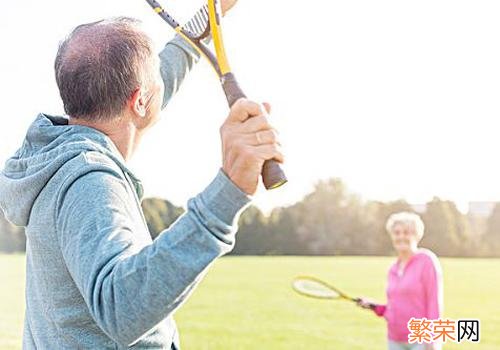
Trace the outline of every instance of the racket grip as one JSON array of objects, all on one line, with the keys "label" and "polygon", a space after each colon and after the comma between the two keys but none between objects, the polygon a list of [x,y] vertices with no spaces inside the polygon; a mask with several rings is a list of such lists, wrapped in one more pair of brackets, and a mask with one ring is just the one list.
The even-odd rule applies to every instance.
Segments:
[{"label": "racket grip", "polygon": [[[267,190],[277,188],[284,184],[288,181],[284,172],[279,163],[274,160],[266,160],[264,163],[261,173],[264,185]],[[240,87],[233,73],[229,72],[222,76],[221,79],[222,86],[230,108],[231,108],[238,99],[242,98],[246,98],[246,96]]]},{"label": "racket grip", "polygon": [[[376,308],[377,304],[372,303],[368,303],[368,307],[372,310],[374,310]],[[352,301],[356,302],[358,304],[363,299],[359,298],[353,298]]]},{"label": "racket grip", "polygon": [[233,73],[229,72],[231,73],[227,73],[221,77],[221,81],[223,89],[227,99],[230,109],[238,99],[242,98],[246,98],[246,96],[240,87]]}]

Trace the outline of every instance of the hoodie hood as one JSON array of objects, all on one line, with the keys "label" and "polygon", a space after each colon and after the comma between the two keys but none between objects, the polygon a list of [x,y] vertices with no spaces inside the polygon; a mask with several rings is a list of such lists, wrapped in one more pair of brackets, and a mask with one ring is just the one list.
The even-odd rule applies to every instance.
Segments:
[{"label": "hoodie hood", "polygon": [[0,207],[4,212],[6,218],[14,224],[20,226],[27,226],[32,206],[40,193],[51,178],[65,163],[85,152],[95,151],[110,157],[131,179],[139,193],[143,191],[139,181],[126,166],[123,158],[111,139],[99,131],[89,127],[74,125],[68,125],[68,119],[63,117],[57,117],[44,114],[39,114],[29,128],[21,148],[10,158],[6,161],[4,169],[0,173]]}]

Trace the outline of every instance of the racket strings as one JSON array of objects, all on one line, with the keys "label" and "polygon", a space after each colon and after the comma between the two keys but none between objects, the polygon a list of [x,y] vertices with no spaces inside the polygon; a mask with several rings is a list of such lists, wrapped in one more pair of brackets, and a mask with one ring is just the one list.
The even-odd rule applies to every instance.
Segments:
[{"label": "racket strings", "polygon": [[196,13],[182,28],[189,33],[192,37],[197,38],[203,38],[209,35],[209,24],[208,5],[205,5],[199,9]]},{"label": "racket strings", "polygon": [[293,285],[296,290],[304,294],[321,298],[338,298],[340,295],[336,291],[321,283],[311,280],[300,279],[294,281]]}]

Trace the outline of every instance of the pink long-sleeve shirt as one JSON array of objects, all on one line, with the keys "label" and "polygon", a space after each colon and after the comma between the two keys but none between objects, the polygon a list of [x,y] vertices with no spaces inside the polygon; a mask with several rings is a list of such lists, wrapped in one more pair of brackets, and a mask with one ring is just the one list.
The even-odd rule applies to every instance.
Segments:
[{"label": "pink long-sleeve shirt", "polygon": [[442,272],[440,264],[435,254],[429,250],[425,249],[419,249],[417,253],[412,256],[404,268],[403,272],[400,276],[398,272],[399,266],[399,259],[390,267],[388,275],[387,298],[387,305],[378,305],[374,308],[374,312],[379,316],[383,316],[387,321],[388,339],[399,342],[407,342],[409,331],[407,327],[408,321],[412,318],[426,318],[429,320],[439,319],[442,314],[443,305],[442,288]]}]

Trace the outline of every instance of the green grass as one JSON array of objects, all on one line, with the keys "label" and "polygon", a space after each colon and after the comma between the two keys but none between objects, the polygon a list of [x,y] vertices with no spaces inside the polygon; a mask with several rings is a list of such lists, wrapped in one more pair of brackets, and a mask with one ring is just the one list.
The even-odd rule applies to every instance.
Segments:
[{"label": "green grass", "polygon": [[4,350],[11,349],[20,349],[22,344],[22,331],[24,315],[24,304],[25,266],[24,255],[0,255],[0,345],[0,349]]},{"label": "green grass", "polygon": [[[226,257],[216,262],[193,296],[179,311],[176,316],[181,334],[181,341],[184,349],[288,349],[336,349],[341,350],[385,349],[385,320],[374,317],[370,312],[356,308],[349,303],[315,300],[295,295],[290,286],[291,279],[298,274],[310,274],[333,281],[347,291],[355,295],[364,295],[385,301],[384,295],[386,272],[393,258],[367,257]],[[500,259],[442,259],[445,279],[445,316],[453,319],[466,318],[479,318],[481,322],[481,342],[477,344],[467,343],[446,345],[445,349],[482,350],[500,349]],[[21,349],[24,290],[24,255],[0,255],[0,349]]]}]

